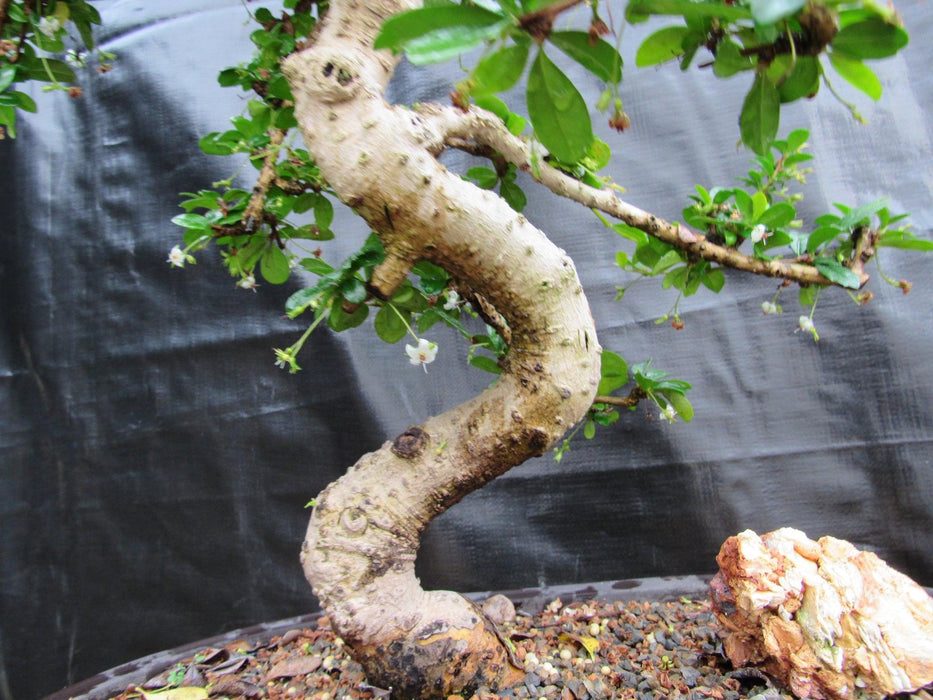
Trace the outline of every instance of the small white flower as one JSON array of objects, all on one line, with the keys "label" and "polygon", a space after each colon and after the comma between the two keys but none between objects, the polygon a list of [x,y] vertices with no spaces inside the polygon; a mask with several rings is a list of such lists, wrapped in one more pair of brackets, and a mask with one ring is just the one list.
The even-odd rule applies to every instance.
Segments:
[{"label": "small white flower", "polygon": [[428,341],[427,339],[422,338],[418,340],[418,347],[406,344],[405,350],[410,359],[410,363],[414,365],[421,365],[427,371],[426,365],[434,361],[438,348],[436,343]]},{"label": "small white flower", "polygon": [[794,332],[801,331],[810,333],[813,337],[815,341],[819,341],[819,336],[813,323],[809,316],[801,315],[798,320],[798,327]]},{"label": "small white flower", "polygon": [[87,66],[86,52],[80,51],[73,49],[69,49],[66,53],[65,60],[68,64],[76,68],[83,68]]},{"label": "small white flower", "polygon": [[761,224],[759,224],[752,228],[751,238],[754,243],[758,243],[764,240],[766,240],[769,234],[765,226]]},{"label": "small white flower", "polygon": [[55,17],[41,17],[38,23],[38,30],[48,38],[54,38],[61,26],[59,20]]},{"label": "small white flower", "polygon": [[677,416],[677,412],[671,404],[668,404],[663,410],[660,417],[667,420],[671,423],[675,421]]},{"label": "small white flower", "polygon": [[776,314],[780,312],[779,308],[774,302],[768,301],[764,301],[761,305],[762,312],[767,315]]},{"label": "small white flower", "polygon": [[241,278],[237,283],[237,287],[251,290],[255,292],[258,285],[255,280],[254,275],[250,274]]},{"label": "small white flower", "polygon": [[169,255],[166,261],[175,267],[184,267],[186,260],[186,256],[179,246],[176,245],[170,250]]},{"label": "small white flower", "polygon": [[444,309],[449,311],[457,308],[459,300],[459,296],[457,292],[453,290],[449,290],[446,295],[446,301],[443,307]]}]

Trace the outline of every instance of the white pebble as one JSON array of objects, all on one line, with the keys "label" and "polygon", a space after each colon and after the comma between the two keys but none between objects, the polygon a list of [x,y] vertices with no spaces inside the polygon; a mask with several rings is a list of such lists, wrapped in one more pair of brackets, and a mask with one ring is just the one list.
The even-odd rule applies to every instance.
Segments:
[{"label": "white pebble", "polygon": [[611,668],[607,665],[605,665],[601,667],[601,671],[602,675],[610,675],[611,673]]},{"label": "white pebble", "polygon": [[560,657],[562,660],[569,661],[573,655],[569,649],[565,648],[560,651]]},{"label": "white pebble", "polygon": [[589,626],[588,630],[591,636],[598,636],[600,633],[600,626],[597,622],[592,622]]}]

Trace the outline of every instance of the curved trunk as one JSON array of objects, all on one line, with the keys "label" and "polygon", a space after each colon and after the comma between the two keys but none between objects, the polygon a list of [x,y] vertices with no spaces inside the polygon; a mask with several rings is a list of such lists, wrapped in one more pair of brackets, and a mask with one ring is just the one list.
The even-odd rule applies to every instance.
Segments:
[{"label": "curved trunk", "polygon": [[308,148],[330,186],[378,232],[388,255],[373,275],[372,292],[387,298],[420,258],[432,261],[484,297],[508,323],[512,340],[501,378],[479,396],[410,430],[364,457],[318,497],[301,555],[306,575],[335,628],[374,684],[392,688],[395,697],[440,697],[476,685],[503,686],[523,678],[493,626],[476,607],[455,593],[422,590],[413,570],[421,533],[433,517],[506,470],[548,450],[589,408],[599,380],[599,349],[589,308],[570,258],[502,200],[448,172],[433,156],[444,147],[441,122],[402,107],[387,105],[382,96],[396,62],[391,55],[370,48],[383,19],[415,4],[398,0],[362,2],[335,0],[311,48],[290,57],[284,66],[295,96],[296,114]]}]

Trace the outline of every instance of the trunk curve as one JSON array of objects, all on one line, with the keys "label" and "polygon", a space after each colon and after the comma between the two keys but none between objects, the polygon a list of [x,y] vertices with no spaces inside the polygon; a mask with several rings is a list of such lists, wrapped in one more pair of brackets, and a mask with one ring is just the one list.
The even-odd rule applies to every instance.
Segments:
[{"label": "trunk curve", "polygon": [[311,47],[288,58],[284,67],[296,98],[296,114],[309,151],[329,184],[379,234],[388,255],[374,274],[371,288],[387,298],[419,259],[430,260],[486,298],[507,321],[513,338],[500,380],[477,397],[410,430],[364,457],[318,497],[301,555],[305,573],[329,618],[373,683],[392,688],[395,697],[442,697],[476,685],[503,686],[520,682],[524,673],[514,666],[494,626],[472,604],[453,592],[422,590],[413,569],[421,534],[432,518],[506,470],[544,452],[587,412],[599,381],[599,348],[591,315],[571,259],[495,194],[478,188],[446,170],[433,156],[443,148],[444,130],[429,115],[386,104],[382,95],[397,60],[370,47],[385,17],[416,5],[398,0],[361,2],[335,0]]}]

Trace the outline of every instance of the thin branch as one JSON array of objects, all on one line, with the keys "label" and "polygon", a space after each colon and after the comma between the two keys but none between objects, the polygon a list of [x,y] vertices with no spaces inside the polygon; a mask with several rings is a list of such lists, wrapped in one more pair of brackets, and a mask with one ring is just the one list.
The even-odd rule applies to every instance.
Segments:
[{"label": "thin branch", "polygon": [[242,220],[247,231],[252,232],[260,225],[263,219],[264,201],[269,188],[275,180],[278,156],[286,131],[281,129],[271,129],[269,148],[256,184],[253,188],[250,200],[244,212]]},{"label": "thin branch", "polygon": [[[497,116],[474,107],[467,113],[436,105],[422,105],[419,109],[422,116],[430,119],[446,133],[446,143],[460,145],[467,139],[489,147],[555,193],[613,217],[686,253],[688,257],[717,263],[725,267],[770,277],[783,279],[806,285],[828,286],[835,284],[811,265],[781,260],[762,260],[718,244],[680,224],[672,224],[623,201],[611,190],[593,188],[543,161],[533,166],[529,146],[521,139],[511,134]],[[861,269],[854,269],[863,285],[869,276]]]},{"label": "thin branch", "polygon": [[640,386],[635,386],[626,397],[602,395],[597,395],[592,402],[595,404],[606,404],[621,407],[631,408],[635,406],[642,400],[649,396]]}]

